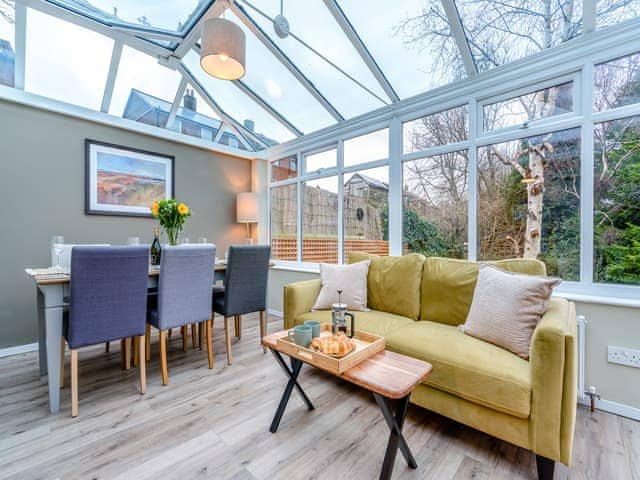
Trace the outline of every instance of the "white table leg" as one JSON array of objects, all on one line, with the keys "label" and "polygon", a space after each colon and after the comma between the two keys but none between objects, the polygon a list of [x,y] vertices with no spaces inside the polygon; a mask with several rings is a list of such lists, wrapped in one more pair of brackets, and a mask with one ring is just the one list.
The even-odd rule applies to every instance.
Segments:
[{"label": "white table leg", "polygon": [[60,363],[61,341],[63,322],[63,308],[64,286],[55,284],[53,285],[41,285],[40,290],[43,297],[45,332],[46,356],[46,369],[48,373],[49,399],[51,413],[55,413],[59,410],[60,387]]}]

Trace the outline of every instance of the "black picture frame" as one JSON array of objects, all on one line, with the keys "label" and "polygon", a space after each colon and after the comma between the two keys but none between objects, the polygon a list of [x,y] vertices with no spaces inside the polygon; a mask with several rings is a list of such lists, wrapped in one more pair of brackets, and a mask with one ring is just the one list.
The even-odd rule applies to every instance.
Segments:
[{"label": "black picture frame", "polygon": [[[139,217],[153,218],[149,209],[151,203],[156,200],[175,198],[175,160],[174,156],[96,140],[87,138],[85,142],[85,215],[92,215]],[[163,167],[163,178],[153,178],[132,173],[112,172],[106,172],[105,175],[127,175],[144,179],[148,183],[145,188],[153,189],[157,182],[164,182],[164,197],[149,198],[149,205],[124,205],[112,202],[100,201],[98,173],[98,164],[100,160],[100,154],[108,156],[112,163],[120,163],[124,169],[126,163],[139,162],[138,169],[150,167],[155,171],[159,171],[159,166]],[[151,197],[153,192],[149,192]]]}]

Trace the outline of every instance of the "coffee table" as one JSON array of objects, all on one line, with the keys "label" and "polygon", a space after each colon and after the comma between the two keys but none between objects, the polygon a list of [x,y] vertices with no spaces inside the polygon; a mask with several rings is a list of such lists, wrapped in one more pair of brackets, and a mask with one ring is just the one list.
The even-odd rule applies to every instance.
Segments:
[{"label": "coffee table", "polygon": [[[402,431],[411,391],[431,373],[433,367],[429,363],[410,357],[385,350],[363,361],[340,375],[330,372],[335,376],[354,384],[371,392],[390,430],[390,433],[379,479],[390,479],[398,449],[401,451],[410,468],[417,469],[417,464],[403,435]],[[304,363],[320,368],[304,357],[290,356],[290,367],[283,357],[283,352],[279,351],[277,339],[287,335],[287,330],[262,337],[263,346],[268,347],[289,378],[270,427],[270,433],[276,433],[293,389],[296,388],[310,411],[315,408],[297,380]]]}]

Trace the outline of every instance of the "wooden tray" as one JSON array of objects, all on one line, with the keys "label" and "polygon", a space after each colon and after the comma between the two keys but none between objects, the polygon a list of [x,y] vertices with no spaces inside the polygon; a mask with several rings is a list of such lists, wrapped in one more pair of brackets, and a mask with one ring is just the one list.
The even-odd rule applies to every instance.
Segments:
[{"label": "wooden tray", "polygon": [[[283,331],[278,334],[277,345],[277,350],[290,356],[337,375],[341,374],[368,358],[385,349],[385,338],[364,332],[357,332],[351,340],[355,343],[355,349],[344,356],[339,358],[317,351],[310,347],[309,348],[298,345],[292,340],[287,339],[288,331]],[[321,336],[327,335],[331,335],[331,325],[327,324],[322,324],[321,329]]]}]

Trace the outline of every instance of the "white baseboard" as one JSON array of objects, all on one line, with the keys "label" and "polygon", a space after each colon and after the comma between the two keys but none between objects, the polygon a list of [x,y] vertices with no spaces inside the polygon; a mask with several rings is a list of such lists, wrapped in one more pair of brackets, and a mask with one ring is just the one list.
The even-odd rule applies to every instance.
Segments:
[{"label": "white baseboard", "polygon": [[0,349],[0,358],[36,351],[37,351],[39,347],[38,343],[33,343],[29,344],[17,346]]},{"label": "white baseboard", "polygon": [[268,309],[268,313],[269,315],[282,318],[283,317],[283,313],[280,311],[279,311],[272,309]]},{"label": "white baseboard", "polygon": [[[595,405],[596,409],[604,411],[629,418],[631,419],[640,421],[640,408],[630,406],[604,399],[596,400]],[[578,403],[583,405],[590,406],[590,398],[584,396],[578,399]]]}]

